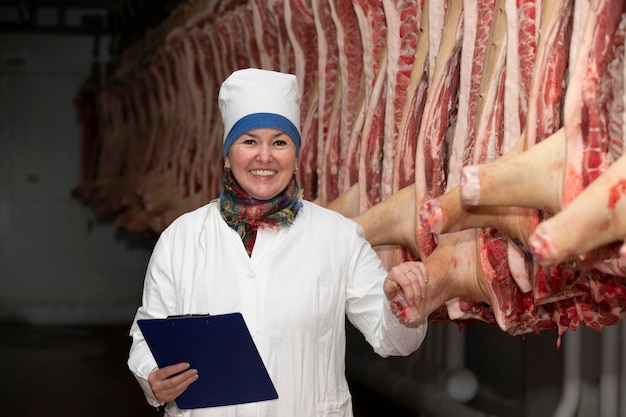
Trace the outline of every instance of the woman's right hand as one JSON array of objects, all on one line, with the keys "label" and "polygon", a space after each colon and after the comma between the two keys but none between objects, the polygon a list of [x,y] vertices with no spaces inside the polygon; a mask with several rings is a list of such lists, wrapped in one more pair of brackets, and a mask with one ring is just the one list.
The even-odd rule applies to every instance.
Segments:
[{"label": "woman's right hand", "polygon": [[148,375],[148,380],[152,390],[157,400],[162,403],[166,403],[174,400],[184,392],[188,386],[199,378],[198,373],[196,369],[191,369],[189,364],[184,362],[160,368],[156,368]]}]

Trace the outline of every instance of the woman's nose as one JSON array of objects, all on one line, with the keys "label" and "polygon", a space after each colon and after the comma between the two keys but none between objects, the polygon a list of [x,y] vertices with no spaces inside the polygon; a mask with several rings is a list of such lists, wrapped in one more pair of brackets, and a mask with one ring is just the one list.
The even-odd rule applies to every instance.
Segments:
[{"label": "woman's nose", "polygon": [[257,159],[264,162],[271,161],[272,159],[272,151],[270,146],[263,145],[259,147],[259,151],[257,157]]}]

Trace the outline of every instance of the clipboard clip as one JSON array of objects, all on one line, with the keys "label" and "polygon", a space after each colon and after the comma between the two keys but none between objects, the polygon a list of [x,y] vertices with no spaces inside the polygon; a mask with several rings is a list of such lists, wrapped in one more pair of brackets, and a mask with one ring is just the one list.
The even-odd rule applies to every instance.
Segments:
[{"label": "clipboard clip", "polygon": [[[196,317],[205,317],[206,319],[204,320],[205,324],[209,324],[209,319],[211,315],[207,313],[203,314],[202,313],[198,314],[191,314],[171,315],[166,318],[169,319],[187,318]],[[176,321],[171,321],[171,326],[175,326],[176,325]]]}]

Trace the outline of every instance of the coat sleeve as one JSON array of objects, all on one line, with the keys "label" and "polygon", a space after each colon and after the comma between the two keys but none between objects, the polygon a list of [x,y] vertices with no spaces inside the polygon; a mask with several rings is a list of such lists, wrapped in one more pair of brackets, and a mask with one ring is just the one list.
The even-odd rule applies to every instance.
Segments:
[{"label": "coat sleeve", "polygon": [[381,260],[365,238],[362,228],[358,226],[353,248],[351,265],[348,266],[347,299],[346,314],[351,323],[361,332],[377,354],[383,357],[394,356],[406,356],[417,350],[425,338],[427,327],[427,319],[419,324],[411,326],[406,325],[392,314],[390,302],[383,292],[383,283],[387,273]]},{"label": "coat sleeve", "polygon": [[172,272],[170,246],[167,241],[166,234],[162,234],[154,249],[147,267],[142,298],[142,304],[138,309],[130,329],[130,335],[132,339],[132,343],[127,363],[130,370],[137,380],[146,397],[149,404],[157,407],[163,405],[156,399],[148,382],[148,377],[151,371],[157,367],[156,361],[152,355],[137,323],[139,319],[163,318],[174,313],[176,301]]}]

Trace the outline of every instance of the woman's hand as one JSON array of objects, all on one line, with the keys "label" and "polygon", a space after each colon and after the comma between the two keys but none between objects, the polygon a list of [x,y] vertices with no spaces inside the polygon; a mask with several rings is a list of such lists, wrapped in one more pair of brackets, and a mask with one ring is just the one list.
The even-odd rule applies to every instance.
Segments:
[{"label": "woman's hand", "polygon": [[151,388],[156,398],[159,402],[164,403],[174,400],[184,392],[188,386],[199,378],[198,373],[196,369],[189,369],[190,365],[187,363],[180,363],[160,368],[155,368],[148,377]]},{"label": "woman's hand", "polygon": [[408,324],[412,324],[420,322],[426,318],[420,312],[419,307],[422,299],[426,297],[428,278],[428,272],[424,264],[421,262],[410,261],[397,265],[390,270],[384,282],[383,288],[388,299],[390,300],[393,313],[403,322]]}]

